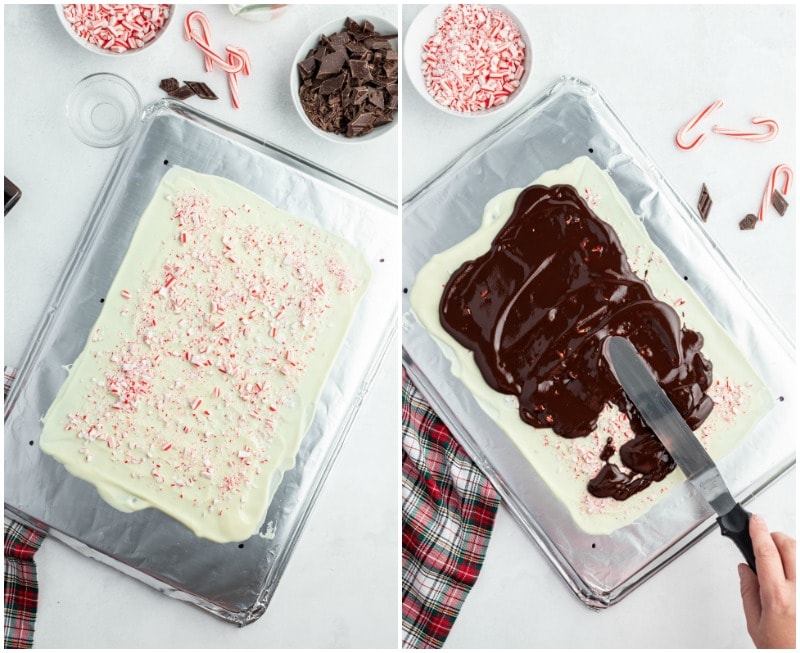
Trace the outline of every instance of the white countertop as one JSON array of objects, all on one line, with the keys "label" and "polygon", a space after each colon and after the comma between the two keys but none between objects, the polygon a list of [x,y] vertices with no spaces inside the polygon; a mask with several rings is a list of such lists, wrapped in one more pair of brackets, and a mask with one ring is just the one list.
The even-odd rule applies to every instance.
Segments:
[{"label": "white countertop", "polygon": [[[757,212],[770,171],[779,163],[788,163],[796,171],[795,76],[795,10],[793,6],[683,6],[519,5],[512,6],[533,40],[535,61],[530,80],[511,115],[565,74],[594,83],[675,188],[693,206],[705,181],[715,202],[706,227],[792,338],[795,332],[796,191],[790,193],[789,202],[795,205],[782,219],[773,213],[752,232],[740,232],[737,223],[746,213]],[[501,507],[481,574],[465,603],[446,644],[448,648],[561,647],[621,648],[658,647],[752,647],[745,629],[736,569],[740,554],[731,543],[713,532],[616,605],[604,611],[591,611],[576,598],[506,510]],[[414,92],[404,74],[402,195],[406,197],[508,117],[504,115],[473,120],[449,116],[426,103]],[[715,136],[694,151],[682,152],[672,142],[679,127],[717,98],[726,104],[710,121],[746,129],[752,116],[772,116],[782,128],[777,138],[769,143],[751,143]],[[765,516],[771,529],[795,534],[795,472],[790,473],[748,506]],[[420,8],[403,7],[403,32]],[[405,244],[414,236],[404,232]]]},{"label": "white countertop", "polygon": [[[20,361],[117,151],[89,148],[74,137],[65,121],[65,100],[77,81],[94,72],[115,72],[132,83],[145,105],[164,96],[157,83],[164,77],[205,80],[220,98],[217,102],[188,99],[196,108],[292,151],[393,200],[397,201],[397,133],[368,143],[334,144],[311,132],[296,113],[288,89],[291,63],[302,41],[325,22],[367,12],[399,24],[396,6],[362,7],[349,5],[293,7],[273,22],[259,23],[231,17],[225,5],[203,6],[212,26],[212,44],[218,51],[228,44],[245,47],[252,60],[252,76],[239,78],[241,110],[232,109],[223,71],[204,72],[200,50],[183,40],[183,19],[192,7],[180,6],[168,32],[154,45],[136,56],[113,59],[89,53],[71,40],[50,5],[5,6],[5,174],[22,189],[22,201],[4,218],[5,306],[4,362],[13,365]],[[165,596],[48,538],[36,557],[41,588],[34,646],[42,648],[313,647],[392,647],[397,643],[399,450],[396,437],[399,421],[399,343],[395,339],[315,506],[265,616],[241,630],[193,607]]]}]

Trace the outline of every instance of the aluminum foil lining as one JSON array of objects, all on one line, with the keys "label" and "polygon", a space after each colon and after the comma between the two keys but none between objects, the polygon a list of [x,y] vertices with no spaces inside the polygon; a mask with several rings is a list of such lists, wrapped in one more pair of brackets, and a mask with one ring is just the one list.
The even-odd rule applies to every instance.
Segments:
[{"label": "aluminum foil lining", "polygon": [[[6,405],[5,492],[6,514],[49,533],[83,554],[93,557],[171,596],[193,603],[224,619],[244,626],[264,613],[316,497],[391,340],[397,320],[396,294],[397,276],[388,263],[400,237],[396,205],[306,161],[173,100],[163,100],[146,107],[139,129],[118,155],[20,368]],[[284,476],[259,533],[243,543],[218,544],[200,538],[156,509],[129,514],[118,512],[100,499],[93,486],[70,475],[65,468],[37,448],[42,418],[66,376],[63,367],[77,358],[101,309],[101,302],[125,254],[138,220],[168,166],[173,164],[227,178],[248,188],[281,209],[322,226],[349,241],[361,251],[372,268],[372,279],[325,386],[312,424],[301,445],[294,468]]]},{"label": "aluminum foil lining", "polygon": [[[778,401],[738,447],[718,464],[734,495],[745,503],[795,464],[793,414],[795,402],[789,391],[794,385],[795,345],[711,239],[698,214],[681,199],[594,86],[578,79],[563,77],[554,86],[460,157],[442,173],[403,202],[403,286],[410,289],[418,270],[434,255],[458,243],[481,226],[482,208],[495,194],[513,187],[524,187],[543,172],[561,167],[579,156],[588,156],[609,173],[653,240],[677,270],[684,271],[693,289],[739,346]],[[504,502],[580,600],[595,608],[614,604],[715,526],[713,513],[685,482],[636,522],[606,535],[590,535],[578,528],[564,507],[499,427],[479,407],[475,399],[451,372],[446,356],[415,317],[404,294],[403,329],[404,366],[461,443],[501,493]]]}]

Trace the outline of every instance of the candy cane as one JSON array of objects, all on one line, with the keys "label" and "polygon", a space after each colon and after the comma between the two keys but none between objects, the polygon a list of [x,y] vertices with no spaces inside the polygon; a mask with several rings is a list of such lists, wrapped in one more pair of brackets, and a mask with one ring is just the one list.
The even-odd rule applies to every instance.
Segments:
[{"label": "candy cane", "polygon": [[700,134],[691,144],[686,144],[685,140],[688,132],[695,128],[697,124],[709,114],[723,106],[724,102],[721,100],[717,100],[708,106],[682,127],[677,133],[675,137],[675,142],[678,147],[683,150],[690,150],[702,144],[706,138],[706,134]]},{"label": "candy cane", "polygon": [[[251,65],[249,55],[244,49],[227,45],[226,50],[229,59],[224,59],[212,49],[210,45],[211,31],[210,24],[206,16],[201,11],[193,11],[187,15],[184,26],[184,32],[185,40],[194,42],[203,52],[206,72],[210,72],[215,64],[227,73],[230,93],[233,107],[237,109],[240,108],[238,88],[238,73],[250,75]],[[200,25],[200,32],[195,31],[191,25],[194,20]]]},{"label": "candy cane", "polygon": [[766,125],[768,129],[767,133],[749,132],[744,132],[715,125],[712,129],[716,133],[727,136],[755,142],[766,142],[775,138],[778,133],[779,129],[778,123],[770,118],[760,117],[754,117],[751,122],[755,125]]},{"label": "candy cane", "polygon": [[228,71],[228,77],[229,89],[231,94],[233,106],[239,109],[238,78],[236,72],[240,71],[246,75],[250,75],[250,61],[248,53],[245,50],[231,46],[226,48],[231,65],[235,65],[239,70],[235,72]]},{"label": "candy cane", "polygon": [[759,220],[763,221],[771,201],[773,192],[776,188],[777,177],[783,172],[785,178],[782,190],[783,195],[787,195],[791,187],[793,180],[793,171],[787,164],[779,164],[772,172],[763,196],[761,206],[758,215]]},{"label": "candy cane", "polygon": [[[199,45],[210,43],[211,37],[211,29],[209,21],[203,12],[199,11],[193,11],[188,14],[185,20],[184,31],[185,40],[193,40]],[[211,57],[214,53],[212,52],[205,54],[205,68],[206,72],[211,72],[213,65],[213,61]],[[198,35],[192,29],[191,23],[195,21],[199,23],[202,34]]]}]

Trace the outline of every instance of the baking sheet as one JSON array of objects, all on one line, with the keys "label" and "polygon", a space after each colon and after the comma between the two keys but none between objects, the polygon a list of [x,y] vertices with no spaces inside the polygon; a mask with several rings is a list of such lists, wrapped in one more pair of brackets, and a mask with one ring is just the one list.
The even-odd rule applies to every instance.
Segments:
[{"label": "baking sheet", "polygon": [[[777,400],[771,412],[750,432],[744,442],[718,464],[736,498],[745,503],[795,464],[793,431],[795,346],[711,239],[696,212],[681,200],[594,86],[579,79],[564,77],[527,107],[480,142],[403,203],[403,287],[412,287],[418,270],[434,255],[454,245],[479,228],[484,205],[495,195],[510,188],[525,186],[538,176],[586,154],[610,174],[653,240],[737,343]],[[592,607],[606,607],[617,602],[699,538],[716,527],[713,513],[686,482],[669,494],[641,519],[607,535],[589,535],[576,526],[567,510],[525,460],[513,444],[450,371],[449,360],[416,318],[404,293],[403,316],[404,366],[471,456],[493,482],[507,506],[578,597]]]},{"label": "baking sheet", "polygon": [[[193,603],[224,619],[244,626],[264,613],[308,515],[396,329],[397,310],[394,298],[398,282],[393,254],[400,235],[395,204],[295,156],[173,100],[163,100],[146,107],[139,129],[118,155],[20,368],[5,409],[5,514],[49,533],[83,554],[97,558],[169,595]],[[283,477],[259,533],[242,543],[218,544],[196,537],[182,525],[153,508],[130,514],[120,513],[101,500],[92,486],[74,477],[37,447],[42,418],[66,376],[64,368],[80,353],[140,217],[168,166],[176,165],[227,178],[255,192],[279,208],[342,236],[362,252],[372,270],[372,279],[323,390],[312,425],[303,440],[293,469]]]}]

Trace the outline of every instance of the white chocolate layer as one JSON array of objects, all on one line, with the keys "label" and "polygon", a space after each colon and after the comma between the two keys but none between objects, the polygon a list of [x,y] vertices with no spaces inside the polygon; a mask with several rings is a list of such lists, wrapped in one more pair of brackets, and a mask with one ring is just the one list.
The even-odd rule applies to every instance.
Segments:
[{"label": "white chocolate layer", "polygon": [[[609,533],[636,520],[685,478],[678,470],[625,501],[595,498],[587,493],[587,483],[604,464],[599,456],[609,436],[617,450],[633,434],[615,407],[608,406],[600,417],[597,430],[585,438],[565,439],[548,429],[535,429],[520,419],[516,397],[499,393],[488,386],[474,361],[473,354],[452,338],[439,323],[439,305],[445,284],[462,263],[484,254],[511,214],[517,197],[523,189],[511,189],[494,197],[485,207],[482,225],[476,232],[450,249],[433,257],[419,272],[410,293],[410,304],[419,321],[433,336],[451,362],[453,374],[460,380],[482,408],[510,438],[559,500],[564,504],[579,527],[592,535]],[[676,308],[685,326],[701,333],[705,342],[702,353],[713,362],[713,383],[708,393],[715,402],[714,411],[696,433],[713,458],[719,460],[735,447],[770,407],[772,400],[764,384],[725,331],[652,241],[611,178],[587,157],[581,157],[557,170],[547,172],[531,183],[545,186],[568,184],[577,189],[598,216],[613,227],[619,237],[634,271],[649,284],[655,296]],[[625,469],[616,453],[610,461]]]},{"label": "white chocolate layer", "polygon": [[302,439],[311,424],[324,383],[372,273],[359,251],[334,235],[279,210],[251,192],[226,179],[174,167],[165,174],[139,222],[127,252],[107,294],[101,314],[45,418],[40,446],[74,475],[93,484],[108,503],[124,512],[154,507],[175,518],[199,536],[218,542],[242,541],[257,532],[284,473],[292,468]]}]

